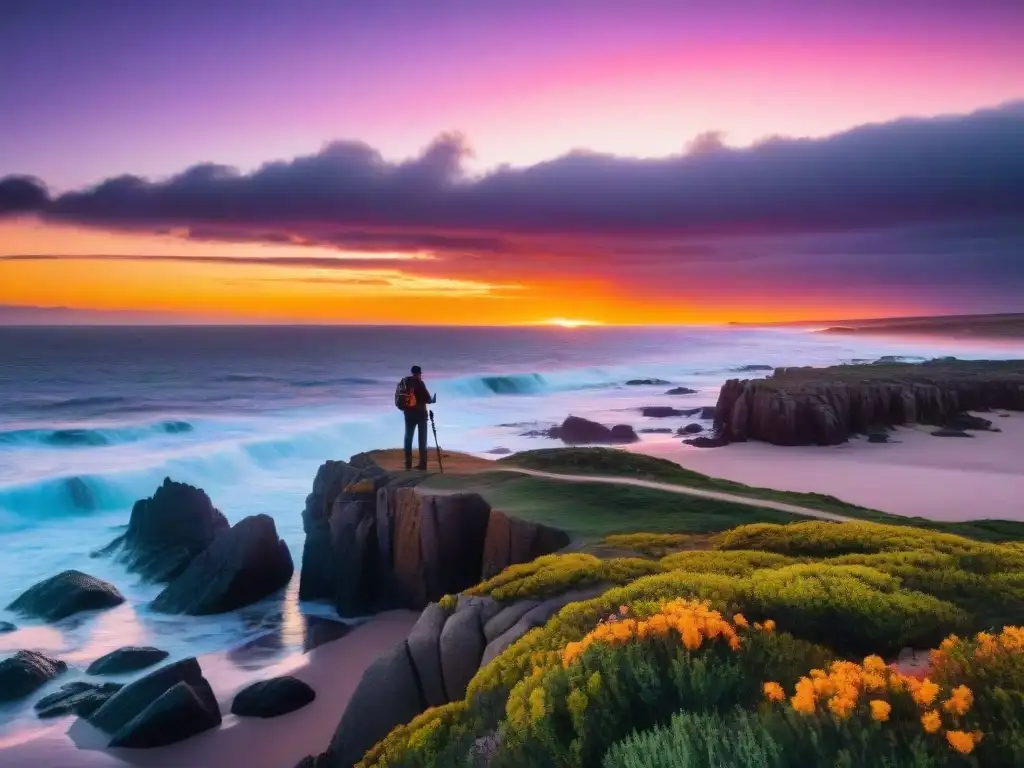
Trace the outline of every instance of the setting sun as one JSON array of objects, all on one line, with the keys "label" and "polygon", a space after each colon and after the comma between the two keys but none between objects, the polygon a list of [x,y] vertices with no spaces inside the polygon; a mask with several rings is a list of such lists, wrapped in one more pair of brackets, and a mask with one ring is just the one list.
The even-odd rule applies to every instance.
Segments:
[{"label": "setting sun", "polygon": [[590,320],[559,318],[554,318],[543,321],[541,324],[546,325],[556,326],[564,328],[576,328],[586,326],[593,326],[602,325],[601,322]]}]

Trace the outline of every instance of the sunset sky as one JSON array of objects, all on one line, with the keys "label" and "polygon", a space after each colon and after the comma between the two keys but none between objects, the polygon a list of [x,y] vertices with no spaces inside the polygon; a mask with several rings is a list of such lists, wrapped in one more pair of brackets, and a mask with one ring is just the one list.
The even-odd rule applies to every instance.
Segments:
[{"label": "sunset sky", "polygon": [[0,9],[0,322],[37,321],[44,307],[72,308],[81,321],[323,322],[476,324],[535,323],[556,317],[610,323],[745,322],[925,314],[1024,311],[1024,6],[1020,0],[793,0],[649,1],[289,0],[140,2],[136,0],[9,0]]}]

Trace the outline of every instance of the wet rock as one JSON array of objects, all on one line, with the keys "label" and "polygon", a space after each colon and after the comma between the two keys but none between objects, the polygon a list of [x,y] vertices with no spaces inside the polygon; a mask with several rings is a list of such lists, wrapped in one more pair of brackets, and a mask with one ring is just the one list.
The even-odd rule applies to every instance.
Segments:
[{"label": "wet rock", "polygon": [[699,418],[703,420],[715,420],[717,411],[717,406],[704,406],[700,408],[700,413]]},{"label": "wet rock", "polygon": [[202,685],[191,685],[185,682],[178,682],[162,694],[134,718],[115,733],[110,742],[109,747],[142,748],[151,748],[179,742],[220,725],[221,717],[218,704],[208,684]]},{"label": "wet rock", "polygon": [[647,379],[633,379],[626,382],[626,386],[665,386],[670,384],[671,382],[655,378],[651,378]]},{"label": "wet rock", "polygon": [[967,413],[959,413],[949,418],[943,426],[946,428],[956,430],[989,431],[992,427],[992,423],[990,420],[972,415]]},{"label": "wet rock", "polygon": [[152,603],[152,608],[158,612],[203,615],[223,613],[257,602],[284,588],[290,580],[294,570],[292,560],[286,544],[278,537],[273,519],[267,515],[256,515],[245,518],[216,537],[209,547],[194,559],[183,573],[168,585]]},{"label": "wet rock", "polygon": [[668,427],[662,428],[643,428],[638,431],[642,434],[671,434],[675,431],[673,429]]},{"label": "wet rock", "polygon": [[284,676],[258,682],[249,686],[237,694],[231,706],[231,713],[243,717],[273,718],[298,710],[315,700],[316,696],[315,692],[307,683],[290,676]]},{"label": "wet rock", "polygon": [[696,437],[683,440],[683,443],[689,445],[700,448],[714,448],[727,446],[729,442],[723,435],[717,434],[710,436],[703,435]]},{"label": "wet rock", "polygon": [[599,423],[579,417],[568,416],[560,426],[553,428],[547,432],[546,436],[560,440],[569,445],[604,444],[621,444],[635,442],[639,440],[632,428],[627,425],[617,425],[613,428],[609,428]]},{"label": "wet rock", "polygon": [[704,427],[701,425],[696,423],[692,423],[683,427],[679,430],[678,434],[696,434],[700,433],[704,431]]},{"label": "wet rock", "polygon": [[613,444],[627,444],[637,442],[639,439],[632,426],[621,424],[615,425],[611,428],[611,440]]},{"label": "wet rock", "polygon": [[169,652],[153,647],[146,646],[140,647],[129,646],[120,648],[97,659],[87,667],[86,673],[90,675],[118,675],[137,671],[146,668],[162,661],[169,656]]},{"label": "wet rock", "polygon": [[639,410],[642,416],[652,418],[660,418],[677,417],[683,415],[683,411],[669,406],[651,406],[647,407],[643,407]]},{"label": "wet rock", "polygon": [[680,395],[697,394],[697,390],[695,390],[685,387],[676,387],[671,389],[670,389],[665,392],[666,395]]},{"label": "wet rock", "polygon": [[72,714],[87,718],[92,714],[120,689],[123,685],[116,683],[95,684],[79,681],[62,685],[60,690],[41,699],[33,706],[40,720]]},{"label": "wet rock", "polygon": [[890,441],[890,437],[888,433],[883,431],[872,431],[867,433],[867,439],[869,443],[887,443]]},{"label": "wet rock", "polygon": [[967,432],[962,430],[946,428],[940,428],[930,432],[931,436],[942,437],[949,437],[972,438],[975,437]]},{"label": "wet rock", "polygon": [[179,683],[186,683],[194,689],[209,689],[209,685],[203,676],[199,663],[193,656],[164,666],[127,685],[115,694],[88,718],[90,724],[109,734],[117,733],[170,689]]},{"label": "wet rock", "polygon": [[739,372],[746,372],[769,371],[773,371],[773,366],[761,364],[753,364],[751,365],[745,365],[732,370]]},{"label": "wet rock", "polygon": [[137,501],[133,507],[127,531],[102,550],[101,554],[119,552],[118,557],[133,571],[150,580],[164,582],[170,581],[184,571],[193,558],[206,549],[218,534],[228,529],[228,522],[221,512],[215,508],[207,494],[198,488],[166,478],[151,498]]},{"label": "wet rock", "polygon": [[367,750],[387,735],[396,725],[408,722],[426,708],[419,691],[416,674],[406,642],[403,641],[377,658],[365,671],[344,712],[327,751],[327,764],[334,766],[352,766],[359,762]]},{"label": "wet rock", "polygon": [[464,697],[469,683],[479,668],[485,645],[479,606],[475,606],[454,614],[447,620],[441,633],[439,645],[442,670],[446,692],[452,700],[458,700]]},{"label": "wet rock", "polygon": [[14,701],[29,696],[51,680],[67,670],[67,664],[41,653],[21,649],[15,655],[0,661],[0,702]]},{"label": "wet rock", "polygon": [[11,603],[7,608],[28,617],[49,621],[57,621],[84,611],[107,609],[123,603],[125,599],[117,589],[109,583],[76,570],[66,570],[33,586]]}]

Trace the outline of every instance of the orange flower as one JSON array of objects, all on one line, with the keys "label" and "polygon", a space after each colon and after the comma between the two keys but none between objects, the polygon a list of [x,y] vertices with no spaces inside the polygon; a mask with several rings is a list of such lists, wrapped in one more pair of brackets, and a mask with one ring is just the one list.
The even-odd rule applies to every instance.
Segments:
[{"label": "orange flower", "polygon": [[835,716],[841,719],[847,719],[854,708],[856,703],[855,699],[844,696],[837,695],[828,700],[828,706]]},{"label": "orange flower", "polygon": [[736,613],[733,618],[733,622],[737,627],[742,628],[747,628],[749,625],[747,619],[740,613]]},{"label": "orange flower", "polygon": [[930,710],[921,717],[921,722],[924,729],[927,733],[936,733],[941,727],[941,717],[937,710]]},{"label": "orange flower", "polygon": [[628,606],[622,604],[619,608],[619,614],[622,616],[626,616],[629,614],[629,610]]},{"label": "orange flower", "polygon": [[913,692],[913,699],[922,707],[931,705],[934,701],[941,687],[926,677]]},{"label": "orange flower", "polygon": [[973,703],[973,694],[968,687],[961,685],[952,691],[950,698],[942,705],[946,711],[958,716],[963,716],[971,707]]},{"label": "orange flower", "polygon": [[962,731],[952,730],[946,732],[946,738],[951,747],[962,754],[969,754],[973,749],[975,745],[973,734]]},{"label": "orange flower", "polygon": [[870,707],[872,719],[878,722],[883,722],[887,721],[891,712],[891,706],[888,702],[881,700],[872,700],[869,705]]},{"label": "orange flower", "polygon": [[781,685],[776,682],[766,682],[763,686],[763,690],[765,695],[770,701],[779,702],[785,698],[785,694]]},{"label": "orange flower", "polygon": [[765,621],[762,625],[763,630],[767,632],[772,632],[776,629],[776,624],[774,620],[769,619]]}]

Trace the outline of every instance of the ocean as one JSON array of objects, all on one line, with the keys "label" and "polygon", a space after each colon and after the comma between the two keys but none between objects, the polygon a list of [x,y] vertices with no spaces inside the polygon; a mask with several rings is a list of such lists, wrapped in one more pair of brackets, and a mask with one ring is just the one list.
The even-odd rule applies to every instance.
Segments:
[{"label": "ocean", "polygon": [[[645,405],[712,406],[724,379],[765,375],[749,366],[821,365],[899,356],[912,361],[951,354],[963,358],[1020,357],[987,342],[855,338],[790,330],[727,328],[554,328],[478,329],[367,327],[84,327],[80,328],[0,328],[0,606],[5,606],[30,585],[72,567],[113,582],[129,599],[125,605],[86,619],[48,627],[0,611],[0,619],[15,622],[19,631],[0,636],[0,657],[20,648],[45,650],[78,667],[120,646],[152,644],[170,651],[173,658],[224,651],[242,667],[256,668],[308,644],[312,623],[331,614],[326,606],[298,604],[296,595],[303,540],[301,512],[318,466],[326,459],[346,459],[358,451],[400,445],[404,424],[392,401],[396,381],[415,363],[423,367],[425,381],[438,398],[434,408],[439,442],[443,448],[479,453],[498,448],[518,450],[555,444],[520,433],[559,422],[570,414],[637,427],[679,426],[687,420],[643,419],[636,410]],[[151,495],[165,476],[202,487],[232,523],[254,513],[271,514],[296,563],[296,577],[286,596],[225,616],[197,618],[155,615],[145,607],[160,588],[140,581],[112,560],[89,556],[124,530],[133,501]],[[697,390],[697,395],[666,396],[667,385],[630,386],[627,380],[655,378]],[[30,702],[0,710],[0,730],[30,716]]]}]

